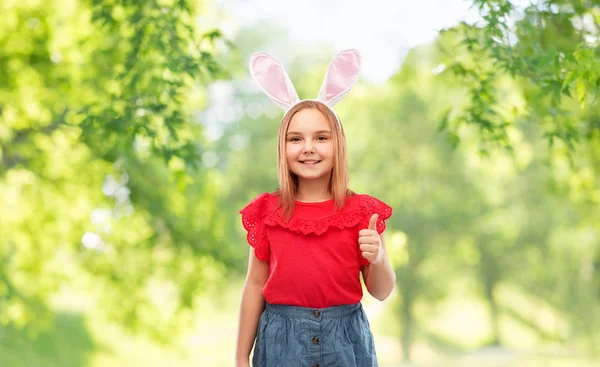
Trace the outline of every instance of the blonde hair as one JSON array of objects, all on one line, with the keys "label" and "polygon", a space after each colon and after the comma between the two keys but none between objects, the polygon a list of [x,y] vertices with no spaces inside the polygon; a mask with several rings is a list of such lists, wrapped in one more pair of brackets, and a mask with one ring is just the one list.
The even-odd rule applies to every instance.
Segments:
[{"label": "blonde hair", "polygon": [[321,112],[329,122],[329,126],[332,132],[334,154],[333,159],[333,166],[328,187],[328,192],[332,194],[335,203],[334,208],[335,211],[339,210],[344,206],[346,197],[354,193],[348,189],[349,177],[347,159],[346,140],[343,128],[332,111],[321,102],[309,100],[304,100],[292,107],[285,115],[280,126],[278,144],[278,176],[279,188],[276,192],[280,197],[280,207],[283,208],[283,214],[289,222],[294,208],[295,195],[298,188],[298,178],[289,168],[286,157],[286,135],[293,116],[299,111],[305,109],[315,109]]}]

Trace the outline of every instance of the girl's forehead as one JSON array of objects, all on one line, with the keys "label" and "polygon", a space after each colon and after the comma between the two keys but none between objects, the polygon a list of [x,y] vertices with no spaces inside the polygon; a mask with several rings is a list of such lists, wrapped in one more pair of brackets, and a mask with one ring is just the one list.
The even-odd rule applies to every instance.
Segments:
[{"label": "girl's forehead", "polygon": [[306,133],[315,131],[330,130],[329,126],[329,122],[325,116],[319,111],[314,109],[305,109],[300,111],[299,111],[293,116],[291,120],[288,128],[288,132],[302,132]]}]

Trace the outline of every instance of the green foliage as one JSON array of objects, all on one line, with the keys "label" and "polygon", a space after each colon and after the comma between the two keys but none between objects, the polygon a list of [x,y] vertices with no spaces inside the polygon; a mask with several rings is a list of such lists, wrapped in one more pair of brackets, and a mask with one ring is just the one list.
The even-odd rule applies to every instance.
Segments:
[{"label": "green foliage", "polygon": [[1,329],[2,333],[0,337],[0,365],[14,367],[37,366],[57,367],[62,366],[83,366],[89,364],[89,357],[95,345],[82,315],[69,313],[61,313],[56,316],[51,325],[33,340],[28,336],[11,326]]},{"label": "green foliage", "polygon": [[499,92],[498,83],[503,75],[509,75],[531,91],[526,94],[530,112],[526,115],[529,123],[539,122],[544,128],[543,135],[551,145],[557,140],[564,142],[570,150],[574,150],[587,128],[573,117],[573,106],[569,101],[576,101],[582,111],[587,108],[597,109],[597,100],[600,93],[600,46],[598,42],[600,5],[594,1],[560,1],[550,0],[531,3],[521,8],[508,0],[476,0],[472,3],[481,13],[484,23],[472,25],[463,22],[458,26],[441,32],[449,38],[451,33],[455,42],[445,45],[447,71],[456,76],[467,89],[471,98],[463,110],[454,111],[452,119],[444,117],[441,126],[449,131],[455,140],[458,128],[463,124],[473,124],[480,128],[482,140],[493,142],[505,147],[511,147],[505,134],[509,124],[504,116],[497,113]]},{"label": "green foliage", "polygon": [[112,160],[119,156],[124,149],[131,149],[135,143],[145,142],[150,154],[162,156],[167,164],[173,156],[181,158],[190,166],[196,167],[198,160],[197,149],[187,116],[184,112],[190,87],[196,82],[205,83],[217,76],[224,75],[211,51],[222,36],[218,30],[212,30],[204,34],[199,34],[198,29],[194,27],[196,10],[190,1],[147,1],[136,3],[124,1],[91,1],[92,21],[96,26],[95,31],[108,35],[99,40],[97,47],[90,55],[92,62],[88,83],[94,92],[94,100],[76,113],[87,142],[97,151]]},{"label": "green foliage", "polygon": [[[193,1],[143,1],[61,2],[18,1],[2,4],[0,44],[0,204],[0,327],[14,328],[33,338],[51,325],[54,313],[49,301],[52,295],[65,288],[91,292],[100,308],[128,329],[146,332],[164,342],[183,325],[196,305],[194,295],[211,281],[220,278],[228,256],[220,230],[222,219],[214,205],[198,204],[202,198],[214,196],[216,188],[209,174],[198,166],[202,145],[202,127],[191,122],[192,110],[203,103],[203,84],[226,75],[216,61],[219,51],[228,44],[217,29],[201,29],[196,18],[205,9]],[[165,291],[173,297],[166,300],[156,289]]]}]

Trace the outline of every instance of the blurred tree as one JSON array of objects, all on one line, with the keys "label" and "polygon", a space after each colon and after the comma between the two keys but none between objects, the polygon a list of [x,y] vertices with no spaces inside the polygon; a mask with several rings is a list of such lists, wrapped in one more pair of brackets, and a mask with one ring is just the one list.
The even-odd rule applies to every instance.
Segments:
[{"label": "blurred tree", "polygon": [[94,342],[87,328],[83,315],[78,314],[59,312],[48,329],[42,331],[33,342],[21,330],[10,325],[2,329],[0,348],[0,365],[14,367],[39,366],[49,367],[70,366],[88,366],[90,354],[94,347]]},{"label": "blurred tree", "polygon": [[[400,335],[404,359],[411,360],[411,348],[415,340],[422,339],[436,343],[440,335],[426,329],[426,321],[418,317],[417,304],[427,304],[432,308],[449,294],[452,283],[460,274],[462,252],[454,247],[460,238],[469,234],[474,214],[481,208],[482,196],[468,176],[467,156],[459,151],[452,154],[450,146],[436,131],[435,116],[454,96],[451,88],[436,83],[432,71],[435,58],[435,48],[429,46],[412,49],[398,72],[384,88],[373,86],[358,92],[357,101],[340,107],[339,114],[353,117],[348,131],[353,181],[359,189],[381,198],[395,209],[388,226],[388,250],[396,273],[399,301],[393,308],[399,318],[401,329]],[[445,343],[447,347],[457,347],[460,343]]]},{"label": "blurred tree", "polygon": [[[439,62],[466,88],[467,103],[447,110],[441,124],[455,146],[461,139],[462,126],[471,125],[478,129],[483,140],[482,154],[488,153],[487,142],[513,149],[510,129],[516,126],[529,141],[536,141],[540,134],[550,145],[548,156],[536,153],[535,172],[550,170],[545,176],[555,198],[547,197],[529,208],[530,218],[544,242],[545,254],[536,254],[533,248],[527,254],[531,272],[514,272],[520,287],[539,296],[569,318],[571,329],[562,333],[563,339],[567,334],[571,340],[583,337],[590,351],[597,353],[596,321],[600,311],[597,298],[591,298],[600,283],[599,269],[600,247],[596,238],[600,230],[599,204],[600,200],[600,109],[597,104],[600,93],[600,1],[545,0],[526,3],[504,0],[476,0],[472,3],[481,12],[483,23],[472,25],[464,23],[442,32],[443,40],[455,39],[440,47],[447,56]],[[512,103],[502,85],[508,76],[515,81],[513,89],[522,96],[523,103]],[[562,233],[570,233],[576,240],[569,245],[555,242]],[[543,261],[553,263],[553,269],[562,269],[556,274],[549,274],[538,265]],[[517,236],[519,246],[531,240],[533,231],[527,231]],[[557,206],[555,201],[562,202],[558,213],[549,208]],[[527,182],[540,179],[529,172]],[[545,220],[535,221],[533,212],[543,216]],[[538,194],[531,191],[525,198],[530,200]],[[512,309],[511,314],[522,321],[528,318],[516,316]],[[560,284],[557,292],[551,284]],[[564,203],[566,197],[572,204]]]},{"label": "blurred tree", "polygon": [[207,170],[198,169],[203,147],[201,126],[190,121],[193,110],[203,107],[203,84],[226,75],[218,66],[217,56],[231,46],[217,30],[198,24],[198,17],[209,5],[190,1],[159,0],[134,3],[126,1],[43,2],[33,0],[1,3],[0,28],[0,200],[0,324],[28,330],[31,335],[52,324],[49,297],[63,287],[81,287],[95,297],[96,306],[130,329],[147,331],[153,337],[169,341],[173,331],[190,317],[198,290],[217,279],[228,256],[217,251],[223,242],[222,218],[214,204],[216,184]]},{"label": "blurred tree", "polygon": [[[419,337],[439,346],[452,349],[466,347],[451,335],[446,335],[428,321],[437,303],[443,300],[457,283],[466,280],[485,302],[489,310],[490,334],[478,344],[504,345],[508,339],[503,337],[500,322],[506,316],[534,333],[540,342],[576,342],[583,340],[592,345],[597,335],[580,324],[581,309],[587,314],[597,315],[599,303],[584,296],[597,283],[576,277],[582,270],[582,261],[589,266],[582,254],[593,254],[599,244],[583,240],[585,250],[564,257],[569,245],[555,242],[552,238],[567,228],[575,228],[587,222],[581,217],[598,211],[573,205],[564,195],[555,196],[554,173],[547,163],[553,155],[543,145],[535,126],[520,131],[513,125],[523,117],[525,100],[518,83],[509,77],[497,78],[496,87],[500,92],[498,103],[511,112],[501,111],[512,125],[506,127],[506,136],[514,150],[504,151],[492,145],[486,148],[483,160],[481,145],[474,126],[461,126],[458,130],[462,143],[457,145],[444,141],[438,133],[436,118],[448,105],[461,107],[469,100],[451,75],[439,72],[438,64],[446,57],[443,51],[453,40],[445,33],[434,46],[412,49],[398,72],[385,87],[375,87],[363,92],[360,102],[339,107],[341,116],[346,112],[356,123],[347,134],[353,137],[350,151],[359,158],[351,159],[353,182],[373,193],[381,193],[397,211],[390,221],[390,252],[394,262],[400,299],[396,310],[401,322],[401,335],[404,358],[410,359],[411,344]],[[551,309],[558,328],[540,322],[534,312],[516,307],[505,290],[512,287]],[[561,283],[568,279],[586,291],[577,294],[577,308],[571,290],[562,289],[559,295],[551,284]],[[562,261],[559,272],[548,272],[543,261]],[[564,320],[571,326],[568,333],[562,327]],[[594,316],[585,319],[594,325]]]},{"label": "blurred tree", "polygon": [[447,58],[444,62],[447,71],[456,75],[467,89],[469,102],[464,109],[448,110],[442,125],[449,133],[454,142],[458,142],[457,129],[463,124],[470,124],[478,127],[484,141],[492,141],[506,147],[511,147],[505,131],[508,126],[515,125],[502,112],[501,98],[497,86],[498,79],[505,75],[513,77],[527,89],[528,123],[537,123],[544,136],[551,145],[558,140],[563,142],[569,150],[573,150],[582,137],[597,141],[598,119],[580,120],[572,113],[574,101],[582,109],[597,109],[597,100],[600,94],[600,46],[598,42],[600,31],[600,2],[592,0],[544,0],[527,3],[505,0],[473,0],[473,6],[479,9],[483,18],[482,24],[471,25],[464,22],[457,26],[443,31],[458,34],[455,42],[446,46]]}]

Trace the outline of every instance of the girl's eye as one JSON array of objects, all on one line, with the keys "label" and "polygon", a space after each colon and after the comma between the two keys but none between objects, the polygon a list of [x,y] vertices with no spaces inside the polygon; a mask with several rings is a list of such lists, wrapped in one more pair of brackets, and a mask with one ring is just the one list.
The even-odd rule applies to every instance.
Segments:
[{"label": "girl's eye", "polygon": [[[296,142],[302,140],[298,137],[291,137],[293,138],[289,138],[288,141],[292,142]],[[325,136],[319,136],[318,135],[317,140],[323,141],[329,139]]]}]

